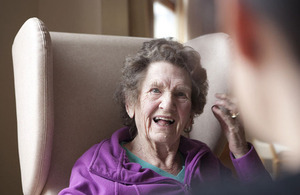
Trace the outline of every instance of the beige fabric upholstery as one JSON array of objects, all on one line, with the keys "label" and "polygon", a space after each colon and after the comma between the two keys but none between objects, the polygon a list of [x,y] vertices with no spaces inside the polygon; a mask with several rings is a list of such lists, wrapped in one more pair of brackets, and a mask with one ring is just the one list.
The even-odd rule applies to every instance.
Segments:
[{"label": "beige fabric upholstery", "polygon": [[[53,32],[48,32],[44,24],[38,18],[31,18],[22,26],[15,39],[13,46],[13,62],[14,66],[18,132],[19,153],[23,190],[24,194],[57,194],[60,190],[68,185],[71,169],[77,158],[92,145],[108,137],[116,130],[122,126],[120,121],[118,105],[113,102],[112,97],[120,76],[120,70],[125,57],[136,52],[147,38],[140,38],[81,34]],[[213,93],[226,91],[226,68],[229,62],[228,47],[228,36],[223,34],[211,34],[190,41],[186,44],[192,46],[199,51],[202,58],[203,65],[207,68],[210,86],[208,104],[205,109],[205,113],[195,120],[194,129],[190,136],[205,142],[216,152],[223,148],[223,143],[219,142],[221,135],[219,126],[210,109],[214,100]]]},{"label": "beige fabric upholstery", "polygon": [[17,109],[18,142],[20,163],[22,175],[22,182],[24,194],[39,194],[43,188],[46,181],[50,165],[53,135],[54,116],[53,111],[53,69],[51,45],[50,37],[44,25],[36,19],[32,19],[24,24],[15,39],[13,46],[13,57],[15,84],[16,105]]}]

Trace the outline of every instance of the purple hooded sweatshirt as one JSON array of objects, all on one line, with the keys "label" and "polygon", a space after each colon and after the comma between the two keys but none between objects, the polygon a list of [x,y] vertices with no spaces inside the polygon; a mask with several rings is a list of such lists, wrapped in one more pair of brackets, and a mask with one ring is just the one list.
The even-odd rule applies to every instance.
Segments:
[{"label": "purple hooded sweatshirt", "polygon": [[[128,194],[132,195],[137,194],[188,194],[191,189],[197,189],[204,183],[223,179],[231,176],[230,170],[224,166],[205,144],[199,141],[186,138],[182,136],[180,140],[179,150],[183,155],[185,159],[185,173],[184,184],[178,181],[167,177],[162,176],[150,169],[142,168],[139,164],[130,162],[126,155],[126,151],[121,147],[120,143],[124,141],[131,141],[128,128],[122,128],[114,133],[110,139],[105,140],[100,143],[93,146],[80,157],[75,164],[72,170],[69,187],[61,191],[59,195],[72,194],[88,194],[92,195],[105,194]],[[242,181],[253,181],[257,178],[265,177],[268,178],[270,177],[261,162],[252,145],[250,151],[242,158],[236,159],[230,154],[238,175]]]}]

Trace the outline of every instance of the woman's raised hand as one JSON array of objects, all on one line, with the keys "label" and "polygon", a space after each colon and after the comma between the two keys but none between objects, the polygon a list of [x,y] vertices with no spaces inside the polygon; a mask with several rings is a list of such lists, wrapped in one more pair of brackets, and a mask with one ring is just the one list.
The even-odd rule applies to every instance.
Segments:
[{"label": "woman's raised hand", "polygon": [[212,107],[212,111],[215,116],[219,122],[221,126],[221,127],[224,132],[229,144],[229,148],[235,157],[235,158],[239,158],[245,155],[249,150],[248,145],[246,141],[244,129],[239,114],[235,99],[230,97],[226,94],[221,93],[217,93],[215,96],[217,99],[214,106]]}]

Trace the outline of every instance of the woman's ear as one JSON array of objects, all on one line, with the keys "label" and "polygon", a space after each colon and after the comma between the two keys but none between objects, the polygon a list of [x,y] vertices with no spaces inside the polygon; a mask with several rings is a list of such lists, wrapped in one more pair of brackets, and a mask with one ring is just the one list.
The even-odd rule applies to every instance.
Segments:
[{"label": "woman's ear", "polygon": [[126,106],[125,104],[127,114],[128,114],[130,118],[133,118],[135,113],[134,105],[130,102],[128,101],[126,101]]},{"label": "woman's ear", "polygon": [[194,123],[194,114],[191,114],[190,119],[188,124],[188,128],[191,128]]}]

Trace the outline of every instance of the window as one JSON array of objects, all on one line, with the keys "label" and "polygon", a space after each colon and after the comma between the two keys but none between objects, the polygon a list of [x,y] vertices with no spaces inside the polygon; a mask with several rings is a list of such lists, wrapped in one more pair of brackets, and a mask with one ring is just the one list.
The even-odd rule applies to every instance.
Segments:
[{"label": "window", "polygon": [[171,9],[160,2],[158,1],[154,1],[153,7],[154,15],[154,36],[155,38],[159,38],[174,37],[176,41],[177,39],[178,41],[177,21],[176,18],[176,13]]}]

